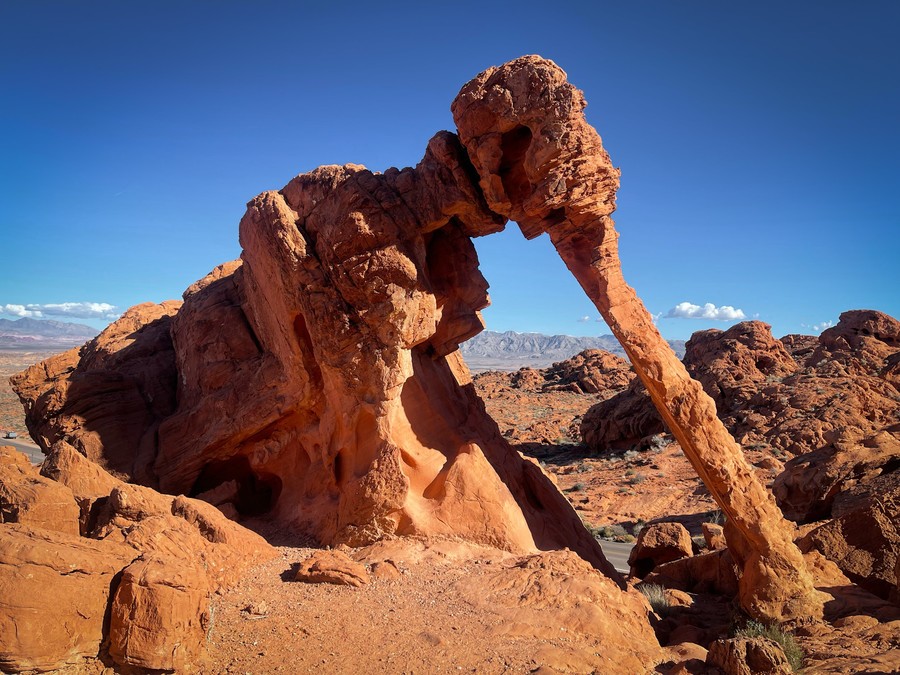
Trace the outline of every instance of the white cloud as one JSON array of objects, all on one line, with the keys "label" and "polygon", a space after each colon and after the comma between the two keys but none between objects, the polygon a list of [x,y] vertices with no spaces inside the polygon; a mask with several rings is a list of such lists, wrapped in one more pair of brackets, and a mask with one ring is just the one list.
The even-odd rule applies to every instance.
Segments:
[{"label": "white cloud", "polygon": [[28,304],[24,305],[18,304],[10,304],[0,305],[0,313],[14,316],[32,318],[49,318],[53,317],[91,319],[99,319],[112,320],[118,318],[121,314],[116,306],[108,303],[98,302],[63,302],[65,303]]},{"label": "white cloud", "polygon": [[588,322],[591,320],[590,316],[586,315],[578,319],[579,322],[584,323]]},{"label": "white cloud", "polygon": [[746,319],[745,313],[741,310],[728,305],[716,306],[712,303],[706,303],[702,306],[686,302],[681,302],[667,312],[664,318],[682,318],[707,319],[725,321],[732,321]]},{"label": "white cloud", "polygon": [[810,325],[801,323],[801,327],[811,329],[817,333],[820,333],[825,330],[835,325],[835,321],[827,320],[814,324]]}]

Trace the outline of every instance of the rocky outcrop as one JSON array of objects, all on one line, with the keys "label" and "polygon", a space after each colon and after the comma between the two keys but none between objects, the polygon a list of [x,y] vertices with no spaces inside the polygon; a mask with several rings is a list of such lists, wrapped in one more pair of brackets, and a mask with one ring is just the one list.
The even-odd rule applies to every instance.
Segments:
[{"label": "rocky outcrop", "polygon": [[10,512],[28,515],[35,485],[40,486],[39,502],[46,496],[48,507],[53,506],[54,519],[30,517],[0,524],[0,647],[0,668],[7,670],[48,670],[79,662],[83,657],[102,658],[106,649],[117,664],[169,670],[195,667],[205,648],[206,611],[209,593],[224,589],[239,579],[248,568],[274,555],[274,550],[259,536],[232,522],[211,505],[192,499],[162,495],[149,488],[122,483],[64,443],[57,445],[45,464],[45,471],[58,477],[62,483],[39,475],[23,456],[4,450],[0,467],[15,466],[18,471],[1,474]]},{"label": "rocky outcrop", "polygon": [[626,387],[635,377],[630,365],[625,359],[606,351],[597,349],[591,349],[583,351],[569,359],[555,363],[548,368],[538,369],[525,367],[513,372],[492,371],[476,374],[473,379],[477,382],[481,391],[491,392],[498,387],[506,387],[529,393],[570,392],[578,394],[598,394],[619,391]]},{"label": "rocky outcrop", "polygon": [[170,301],[158,305],[147,303],[133,307],[98,336],[81,347],[54,356],[11,378],[11,383],[24,404],[27,425],[32,437],[47,452],[54,443],[63,440],[69,442],[83,455],[116,474],[152,483],[150,467],[154,458],[159,422],[174,411],[176,396],[176,379],[170,330],[171,319],[182,303]]},{"label": "rocky outcrop", "polygon": [[[688,343],[684,363],[716,402],[718,415],[745,448],[789,458],[772,488],[780,506],[787,516],[802,523],[835,515],[849,507],[840,505],[848,497],[860,498],[891,488],[891,476],[900,466],[900,395],[893,371],[900,356],[900,322],[882,313],[865,309],[842,313],[839,323],[816,339],[810,336],[787,336],[781,341],[773,339],[766,324],[754,321],[736,325],[725,331],[710,330],[697,333]],[[627,390],[595,406],[584,415],[582,431],[585,442],[598,451],[625,447],[642,437],[665,429],[643,386],[633,382]]]},{"label": "rocky outcrop", "polygon": [[896,588],[896,567],[900,558],[900,488],[871,499],[865,504],[812,530],[803,537],[799,544],[803,551],[816,550],[832,561],[856,584],[885,599],[889,598]]},{"label": "rocky outcrop", "polygon": [[598,394],[612,390],[619,390],[627,386],[635,377],[630,365],[625,359],[605,351],[593,349],[584,351],[568,360],[557,363],[546,369],[544,377],[546,383],[540,388],[544,391],[569,391],[582,394]]},{"label": "rocky outcrop", "polygon": [[[597,648],[560,668],[564,672],[634,673],[645,671],[646,664],[659,659],[659,647],[649,623],[644,618],[651,611],[643,595],[632,589],[624,594],[609,580],[569,551],[556,551],[524,557],[508,563],[490,566],[487,572],[458,582],[457,587],[472,605],[497,617],[487,629],[513,639],[526,636],[539,636],[549,643],[558,643],[561,634],[588,638],[596,642]],[[561,645],[555,649],[562,652],[566,646]]]},{"label": "rocky outcrop", "polygon": [[757,481],[740,448],[718,420],[714,402],[691,377],[658,332],[649,313],[622,276],[612,215],[619,175],[602,146],[599,134],[585,122],[583,94],[566,82],[564,73],[551,63],[535,57],[526,57],[484,72],[463,88],[451,107],[460,136],[479,177],[479,184],[490,209],[515,221],[528,239],[546,232],[562,258],[621,343],[661,415],[733,527],[729,538],[743,571],[740,583],[740,604],[755,617],[771,620],[821,616],[821,606],[798,550],[791,541],[790,530],[765,488]]},{"label": "rocky outcrop", "polygon": [[18,523],[32,527],[51,530],[78,535],[80,510],[72,491],[65,486],[41,476],[29,461],[27,456],[10,447],[0,447],[0,523]]},{"label": "rocky outcrop", "polygon": [[[159,308],[153,322],[135,327],[141,314],[133,310],[66,362],[66,368],[37,366],[18,377],[14,386],[25,401],[54,400],[52,408],[31,402],[27,410],[34,434],[44,445],[64,439],[80,451],[102,436],[106,464],[134,480],[171,494],[214,495],[219,507],[244,516],[263,514],[330,544],[363,544],[393,534],[452,535],[518,552],[570,547],[615,578],[616,574],[569,504],[535,463],[523,459],[508,445],[478,399],[456,347],[484,327],[477,311],[489,302],[471,238],[500,230],[506,219],[487,208],[458,137],[442,131],[432,139],[418,167],[376,174],[356,165],[324,167],[295,178],[281,190],[254,198],[240,226],[241,260],[223,265],[185,291],[183,305]],[[119,363],[145,351],[147,340],[158,361],[139,363],[147,385],[133,388],[146,395],[158,384],[169,389],[134,401],[120,418],[133,435],[115,432],[106,421],[121,395],[102,398],[101,388],[72,390],[76,382],[121,379]]]}]

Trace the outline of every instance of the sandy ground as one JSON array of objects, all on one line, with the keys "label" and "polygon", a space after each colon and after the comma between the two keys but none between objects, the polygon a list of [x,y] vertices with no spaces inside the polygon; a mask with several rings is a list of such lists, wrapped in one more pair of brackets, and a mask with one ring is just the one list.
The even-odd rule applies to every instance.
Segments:
[{"label": "sandy ground", "polygon": [[297,563],[312,552],[308,548],[279,547],[280,557],[255,569],[239,585],[214,600],[212,625],[209,633],[210,673],[527,673],[557,660],[570,649],[598,649],[584,637],[562,631],[558,638],[549,640],[510,635],[509,626],[498,616],[475,606],[460,593],[459,585],[502,562],[503,554],[486,549],[484,558],[461,558],[452,552],[446,556],[435,554],[419,560],[396,557],[401,573],[398,579],[377,579],[361,588],[290,582]]}]

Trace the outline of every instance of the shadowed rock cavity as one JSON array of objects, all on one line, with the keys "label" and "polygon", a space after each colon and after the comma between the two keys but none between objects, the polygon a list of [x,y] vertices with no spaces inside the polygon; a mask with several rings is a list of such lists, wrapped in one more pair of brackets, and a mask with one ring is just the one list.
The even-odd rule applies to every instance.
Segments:
[{"label": "shadowed rock cavity", "polygon": [[[476,396],[457,346],[484,328],[479,313],[489,302],[471,238],[497,232],[512,218],[529,239],[545,232],[625,347],[658,408],[734,527],[729,540],[744,569],[740,601],[752,615],[773,620],[816,615],[812,586],[787,526],[718,420],[713,406],[658,334],[642,304],[621,277],[612,214],[619,175],[583,115],[584,99],[551,61],[525,57],[480,75],[463,88],[452,107],[460,135],[437,133],[417,167],[377,174],[356,165],[320,167],[252,200],[240,225],[241,259],[220,267],[185,291],[183,306],[138,306],[86,346],[33,367],[14,379],[33,435],[45,448],[61,439],[122,474],[170,493],[213,495],[245,513],[267,512],[272,519],[315,534],[323,543],[361,545],[392,534],[452,535],[514,551],[570,547],[612,577],[617,577],[574,511],[538,466],[512,451]],[[130,369],[125,350],[141,353],[145,335],[167,343],[157,362]],[[125,398],[107,394],[107,381],[130,393],[126,428],[117,413]]]}]

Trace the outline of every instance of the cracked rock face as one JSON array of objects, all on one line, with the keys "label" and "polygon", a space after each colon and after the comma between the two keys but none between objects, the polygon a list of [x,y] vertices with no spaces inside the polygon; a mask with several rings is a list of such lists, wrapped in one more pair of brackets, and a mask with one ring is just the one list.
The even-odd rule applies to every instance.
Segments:
[{"label": "cracked rock face", "polygon": [[263,515],[311,533],[325,543],[359,545],[390,535],[452,535],[517,552],[569,547],[612,576],[616,576],[568,503],[538,467],[511,450],[475,394],[457,346],[484,328],[478,311],[489,303],[471,238],[497,232],[512,218],[529,238],[545,232],[624,346],[659,410],[735,527],[730,536],[745,571],[740,601],[755,616],[772,620],[815,615],[811,584],[784,521],[715,415],[714,406],[660,337],[642,304],[621,277],[612,218],[619,175],[583,114],[584,98],[555,64],[538,57],[524,57],[480,74],[463,88],[451,107],[460,134],[437,133],[417,167],[377,174],[356,165],[320,167],[252,200],[240,225],[241,259],[221,266],[186,291],[183,304],[136,307],[85,347],[42,363],[17,376],[14,385],[27,408],[29,429],[44,447],[63,440],[129,478],[171,493],[229,495],[237,514]]}]

